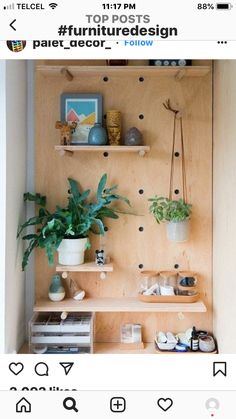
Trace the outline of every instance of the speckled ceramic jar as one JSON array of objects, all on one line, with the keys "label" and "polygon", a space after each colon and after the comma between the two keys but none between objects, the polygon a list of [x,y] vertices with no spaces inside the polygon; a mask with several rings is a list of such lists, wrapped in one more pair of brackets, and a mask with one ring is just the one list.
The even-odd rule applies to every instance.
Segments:
[{"label": "speckled ceramic jar", "polygon": [[108,141],[107,133],[104,127],[99,123],[95,123],[95,124],[91,129],[89,133],[88,142],[91,145],[105,145],[109,142]]}]

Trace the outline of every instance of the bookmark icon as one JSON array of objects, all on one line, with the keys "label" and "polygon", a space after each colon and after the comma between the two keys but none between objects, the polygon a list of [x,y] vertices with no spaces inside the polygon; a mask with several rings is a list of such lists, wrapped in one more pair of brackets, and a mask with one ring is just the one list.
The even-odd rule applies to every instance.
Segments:
[{"label": "bookmark icon", "polygon": [[74,364],[74,362],[67,362],[69,363],[63,362],[58,363],[63,367],[66,377],[67,376],[72,368]]}]

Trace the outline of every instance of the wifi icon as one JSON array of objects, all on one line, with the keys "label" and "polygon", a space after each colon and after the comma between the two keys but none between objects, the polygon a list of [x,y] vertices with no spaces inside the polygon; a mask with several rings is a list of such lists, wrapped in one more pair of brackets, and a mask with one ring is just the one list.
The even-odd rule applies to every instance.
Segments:
[{"label": "wifi icon", "polygon": [[54,9],[59,5],[56,3],[50,3],[49,6],[53,9]]}]

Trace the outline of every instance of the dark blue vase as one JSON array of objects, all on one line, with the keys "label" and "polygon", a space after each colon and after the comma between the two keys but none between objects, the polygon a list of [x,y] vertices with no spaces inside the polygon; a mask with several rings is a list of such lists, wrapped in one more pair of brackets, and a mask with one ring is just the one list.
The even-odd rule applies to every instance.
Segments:
[{"label": "dark blue vase", "polygon": [[108,139],[106,130],[105,129],[100,123],[95,123],[95,124],[91,129],[89,133],[88,140],[89,145],[105,145],[108,143]]}]

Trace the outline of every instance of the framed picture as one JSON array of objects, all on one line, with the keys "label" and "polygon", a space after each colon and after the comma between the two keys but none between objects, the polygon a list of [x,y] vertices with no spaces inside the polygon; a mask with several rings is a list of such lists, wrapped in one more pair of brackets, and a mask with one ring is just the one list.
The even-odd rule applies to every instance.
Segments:
[{"label": "framed picture", "polygon": [[102,95],[98,94],[85,94],[69,93],[65,93],[61,95],[61,121],[73,122],[77,122],[77,126],[72,136],[72,140],[71,144],[76,145],[84,145],[88,144],[88,137],[90,130],[96,122],[101,123],[103,118],[102,99]]}]

